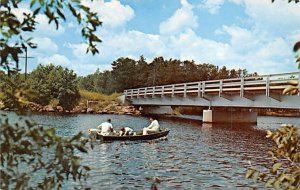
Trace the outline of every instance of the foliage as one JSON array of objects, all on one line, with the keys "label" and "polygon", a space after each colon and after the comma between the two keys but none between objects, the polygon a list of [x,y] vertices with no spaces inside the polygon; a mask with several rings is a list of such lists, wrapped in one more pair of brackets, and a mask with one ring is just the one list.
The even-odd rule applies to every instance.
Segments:
[{"label": "foliage", "polygon": [[291,125],[282,125],[282,127],[278,129],[273,133],[271,131],[267,131],[267,138],[271,138],[275,143],[275,148],[268,152],[276,162],[266,172],[262,172],[256,169],[249,169],[246,174],[246,178],[253,178],[254,182],[259,181],[265,182],[265,187],[273,187],[277,189],[289,189],[291,190],[300,188],[300,131],[296,128]]},{"label": "foliage", "polygon": [[22,0],[0,0],[0,27],[1,31],[0,50],[1,60],[0,65],[10,73],[11,69],[10,62],[15,63],[13,70],[18,70],[19,55],[22,53],[22,49],[31,48],[36,48],[36,44],[32,43],[32,37],[28,37],[28,33],[34,32],[38,23],[37,24],[36,18],[38,14],[44,14],[50,23],[54,22],[58,30],[61,21],[65,21],[68,16],[71,15],[76,19],[78,24],[82,27],[81,34],[87,41],[88,46],[87,48],[87,52],[91,51],[93,54],[98,53],[98,49],[96,47],[96,43],[102,42],[96,34],[97,29],[102,23],[99,19],[97,13],[92,12],[89,7],[84,6],[81,1],[75,0],[31,0],[30,6],[31,12],[29,13],[23,12],[22,17],[18,17],[16,13]]},{"label": "foliage", "polygon": [[[300,2],[300,0],[288,0],[288,3],[295,2],[296,3]],[[274,0],[272,0],[272,3],[276,1]]]},{"label": "foliage", "polygon": [[8,76],[4,74],[0,74],[0,86],[1,98],[0,98],[3,103],[5,107],[23,109],[21,108],[25,108],[28,104],[28,100],[33,98],[34,96],[35,98],[35,94],[24,81],[23,77],[18,74],[13,75],[15,76],[8,77]]},{"label": "foliage", "polygon": [[58,106],[59,106],[59,100],[55,98],[53,99],[51,99],[49,103],[49,105],[50,105],[54,108]]},{"label": "foliage", "polygon": [[[65,138],[57,136],[54,128],[46,128],[40,127],[28,121],[21,125],[17,124],[11,125],[6,117],[6,119],[0,120],[1,125],[0,130],[0,136],[1,150],[0,155],[1,165],[0,170],[1,174],[0,187],[2,189],[61,189],[64,181],[70,177],[74,180],[80,180],[87,177],[90,169],[88,166],[81,165],[80,158],[77,154],[80,152],[86,153],[87,149],[86,145],[87,141],[80,141],[82,134],[80,133],[70,138]],[[32,179],[33,176],[40,176],[36,179]]]},{"label": "foliage", "polygon": [[78,77],[79,84],[79,88],[82,89],[89,91],[96,92],[100,92],[108,94],[110,94],[113,92],[111,86],[112,79],[111,76],[111,72],[109,71],[100,72],[99,69],[93,74],[89,75],[85,77]]},{"label": "foliage", "polygon": [[[293,50],[295,53],[299,52],[300,48],[300,41],[296,42],[298,43],[295,43]],[[298,68],[300,71],[300,55],[299,54],[295,56],[296,60],[296,63],[298,63]]]},{"label": "foliage", "polygon": [[56,99],[59,101],[59,105],[68,110],[72,109],[73,107],[77,105],[80,98],[77,82],[76,75],[73,71],[63,67],[51,65],[40,65],[31,73],[29,78],[28,83],[31,87],[37,93],[37,97],[30,100],[39,104],[44,105],[49,104],[51,99]]},{"label": "foliage", "polygon": [[[292,80],[288,81],[288,83],[289,84],[284,90],[282,93],[286,95],[295,94],[299,93],[300,86],[299,81],[295,80]],[[299,49],[300,51],[300,41],[296,42],[298,43],[295,43],[293,50],[295,53],[300,52]],[[296,58],[296,63],[298,63],[298,68],[300,71],[300,56],[299,54],[295,56]]]},{"label": "foliage", "polygon": [[101,92],[106,94],[110,94],[114,92],[121,92],[125,89],[135,88],[147,86],[161,85],[188,82],[210,80],[216,79],[235,78],[242,76],[250,76],[257,75],[257,73],[248,73],[245,69],[233,70],[235,69],[229,70],[224,66],[220,68],[214,65],[205,63],[203,64],[197,64],[193,61],[184,61],[173,59],[166,60],[162,57],[157,57],[153,59],[153,61],[148,63],[142,55],[139,60],[133,60],[135,59],[121,57],[112,63],[112,71],[107,71],[101,72],[98,70],[93,74],[79,78],[79,88],[85,90],[95,92]]}]

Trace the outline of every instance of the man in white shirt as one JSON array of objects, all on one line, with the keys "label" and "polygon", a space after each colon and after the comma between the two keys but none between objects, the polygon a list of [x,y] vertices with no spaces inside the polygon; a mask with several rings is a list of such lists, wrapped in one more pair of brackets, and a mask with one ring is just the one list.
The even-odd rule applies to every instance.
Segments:
[{"label": "man in white shirt", "polygon": [[159,132],[160,128],[159,130],[159,124],[157,120],[152,117],[149,118],[149,119],[151,123],[148,127],[144,128],[143,129],[143,135],[147,135],[149,131],[150,132]]},{"label": "man in white shirt", "polygon": [[100,135],[106,136],[112,134],[114,132],[113,127],[111,123],[111,119],[108,119],[107,122],[105,122],[101,123],[97,128],[101,131],[97,133],[101,134]]}]

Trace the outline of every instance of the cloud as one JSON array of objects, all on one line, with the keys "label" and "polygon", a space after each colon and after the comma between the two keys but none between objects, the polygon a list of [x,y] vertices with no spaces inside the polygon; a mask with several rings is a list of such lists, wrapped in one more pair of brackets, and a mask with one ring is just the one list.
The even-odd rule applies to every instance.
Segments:
[{"label": "cloud", "polygon": [[52,54],[57,52],[58,51],[58,47],[56,43],[51,40],[50,38],[46,37],[38,37],[34,38],[32,42],[36,44],[38,44],[38,49],[37,47],[36,52],[44,53],[48,54]]},{"label": "cloud", "polygon": [[43,64],[49,64],[51,63],[55,65],[68,66],[69,66],[71,62],[66,56],[59,54],[54,54],[54,55],[47,57],[38,57],[38,63]]},{"label": "cloud", "polygon": [[193,6],[186,1],[188,0],[181,0],[181,8],[177,10],[176,11],[172,16],[165,21],[164,21],[160,24],[159,29],[161,34],[167,34],[165,35],[172,34],[177,34],[187,29],[194,29],[198,27],[198,21],[197,23],[198,17],[194,14],[193,10]]},{"label": "cloud", "polygon": [[[71,55],[62,55],[57,53],[58,48],[52,39],[58,42],[58,37],[61,31],[55,31],[55,26],[51,26],[51,30],[45,27],[46,36],[40,37],[41,31],[36,40],[39,44],[39,48],[45,53],[40,55],[39,62],[46,63],[52,62],[59,65],[67,66],[80,75],[84,75],[94,73],[98,67],[101,71],[111,69],[111,62],[121,57],[129,57],[138,59],[141,54],[149,61],[158,56],[162,56],[167,59],[171,58],[185,60],[194,60],[198,63],[211,63],[220,66],[224,65],[228,68],[245,68],[251,72],[256,72],[263,74],[294,71],[296,70],[291,49],[295,41],[300,39],[300,27],[296,19],[300,20],[299,15],[293,7],[287,8],[290,12],[286,12],[278,8],[279,5],[283,7],[289,6],[286,1],[284,6],[281,1],[277,4],[266,3],[261,1],[255,0],[248,1],[244,0],[218,0],[214,1],[208,0],[203,1],[203,5],[213,14],[217,13],[221,6],[225,3],[233,3],[244,8],[247,17],[241,19],[250,20],[246,25],[230,24],[220,25],[214,33],[225,40],[219,41],[214,39],[214,35],[207,37],[200,35],[198,29],[198,17],[193,5],[186,0],[181,0],[181,4],[179,8],[173,12],[172,16],[162,21],[159,25],[159,33],[154,34],[142,32],[134,29],[130,30],[126,30],[126,24],[135,17],[134,10],[128,5],[124,5],[117,1],[106,2],[102,0],[95,0],[88,5],[100,14],[104,24],[99,33],[103,42],[98,45],[100,54],[94,56],[85,53],[87,45],[76,40],[71,43],[67,43],[63,41],[66,47],[62,48],[64,52],[71,53]],[[79,27],[71,22],[64,25],[67,33],[70,30],[75,30]],[[47,56],[46,52],[51,52],[54,56]],[[56,32],[47,37],[47,33]],[[200,29],[206,26],[199,26]],[[281,21],[282,17],[286,21]],[[46,21],[43,23],[48,26]],[[41,21],[46,18],[40,18]]]},{"label": "cloud", "polygon": [[134,17],[134,11],[129,5],[125,5],[121,4],[121,2],[117,0],[113,0],[109,2],[105,2],[102,0],[95,0],[91,2],[92,1],[83,0],[81,3],[91,8],[91,10],[97,12],[103,22],[103,27],[109,27],[113,28],[123,26],[130,20]]},{"label": "cloud", "polygon": [[36,20],[38,23],[36,29],[37,30],[33,33],[37,36],[43,37],[47,36],[51,36],[51,37],[60,35],[64,33],[65,32],[65,28],[60,24],[58,30],[56,30],[56,26],[53,21],[50,25],[48,22],[49,22],[47,17],[46,16],[42,14],[38,14],[36,18]]},{"label": "cloud", "polygon": [[269,35],[284,35],[288,34],[292,31],[299,30],[300,26],[300,11],[299,13],[300,8],[300,4],[293,3],[289,3],[286,1],[275,1],[273,4],[269,1],[255,0],[247,1],[249,0],[239,0],[241,1],[236,3],[241,4],[245,7],[246,14],[252,19],[254,26],[256,30],[267,31]]},{"label": "cloud", "polygon": [[204,0],[200,5],[200,7],[208,10],[211,14],[215,14],[219,12],[219,10],[224,3],[225,3],[225,0]]}]

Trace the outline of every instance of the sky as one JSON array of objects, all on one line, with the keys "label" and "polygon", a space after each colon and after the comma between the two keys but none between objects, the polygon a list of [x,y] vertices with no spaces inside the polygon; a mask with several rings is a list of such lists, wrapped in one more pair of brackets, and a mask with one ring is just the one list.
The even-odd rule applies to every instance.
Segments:
[{"label": "sky", "polygon": [[[80,33],[80,28],[72,17],[68,16],[66,21],[61,23],[59,29],[55,30],[55,25],[49,25],[45,16],[40,13],[37,17],[38,25],[36,30],[32,35],[38,45],[38,49],[29,49],[28,54],[34,58],[29,59],[29,71],[33,70],[39,64],[47,64],[51,63],[72,69],[79,75],[83,76],[94,73],[98,69],[102,71],[111,69],[111,63],[121,57],[129,57],[137,60],[142,54],[149,63],[156,57],[162,56],[166,59],[194,60],[197,64],[208,63],[220,66],[225,66],[229,69],[246,69],[250,72],[257,72],[261,74],[270,74],[297,71],[294,55],[292,50],[294,43],[300,40],[300,3],[287,3],[287,0],[276,0],[274,4],[269,0],[123,0],[119,1],[115,0],[110,1],[98,0],[81,0],[82,4],[89,6],[94,11],[98,13],[103,23],[97,34],[103,42],[98,45],[99,55],[86,54],[86,44]],[[29,3],[22,3],[16,12],[20,17],[22,11],[29,12]],[[25,61],[21,60],[21,65]]]}]

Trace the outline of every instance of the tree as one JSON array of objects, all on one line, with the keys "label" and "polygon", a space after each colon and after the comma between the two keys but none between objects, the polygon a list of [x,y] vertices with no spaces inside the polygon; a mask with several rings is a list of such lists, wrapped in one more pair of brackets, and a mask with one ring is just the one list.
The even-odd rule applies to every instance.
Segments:
[{"label": "tree", "polygon": [[32,89],[36,92],[37,96],[31,101],[44,105],[48,105],[51,99],[58,99],[60,104],[64,109],[69,110],[76,106],[79,100],[80,96],[77,82],[76,75],[73,71],[63,67],[59,66],[55,66],[52,64],[48,65],[39,65],[30,75],[28,82]]},{"label": "tree", "polygon": [[123,58],[123,57],[118,59],[112,63],[112,67],[111,76],[114,82],[113,85],[115,89],[116,90],[114,91],[121,92],[126,89],[133,87],[134,81],[137,79],[133,78],[137,75],[135,75],[136,69],[135,71],[136,65],[136,61],[130,58]]},{"label": "tree", "polygon": [[226,66],[224,66],[219,70],[218,77],[220,79],[226,79],[230,77],[229,70],[227,70]]},{"label": "tree", "polygon": [[[66,14],[72,14],[76,19],[78,24],[82,26],[81,33],[82,37],[86,39],[88,45],[87,52],[91,52],[94,54],[99,52],[95,44],[101,42],[100,38],[96,34],[97,29],[102,23],[99,19],[96,13],[92,12],[89,7],[84,6],[81,1],[75,0],[31,0],[30,7],[33,11],[29,13],[23,12],[22,18],[18,18],[13,9],[17,9],[22,0],[1,0],[0,3],[1,10],[0,11],[0,27],[1,31],[0,50],[0,54],[1,58],[0,67],[3,67],[9,74],[13,68],[13,70],[18,70],[19,55],[21,54],[23,49],[30,48],[36,48],[36,44],[32,43],[32,37],[27,37],[29,33],[34,32],[37,24],[36,17],[39,14],[44,14],[50,23],[54,22],[57,30],[60,27],[60,22],[66,20]],[[10,63],[14,63],[12,69],[11,67]]]}]

